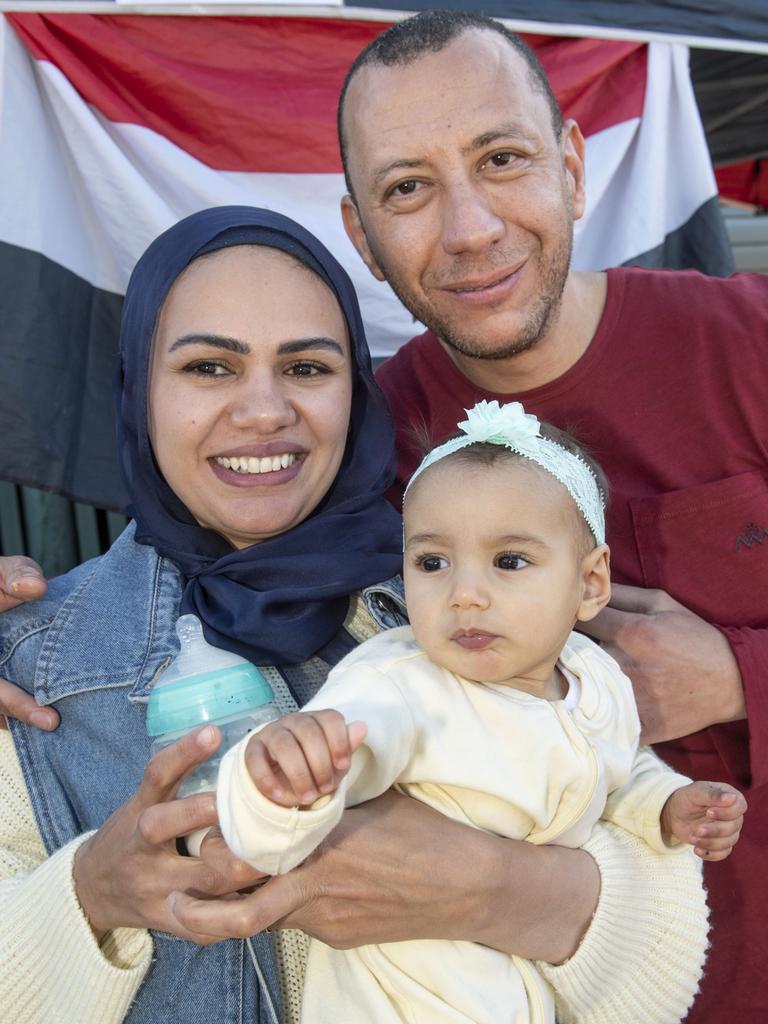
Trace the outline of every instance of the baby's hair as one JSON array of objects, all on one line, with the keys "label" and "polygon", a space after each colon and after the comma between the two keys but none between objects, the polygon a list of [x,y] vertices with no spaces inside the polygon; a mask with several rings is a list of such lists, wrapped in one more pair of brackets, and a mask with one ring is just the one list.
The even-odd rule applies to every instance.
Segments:
[{"label": "baby's hair", "polygon": [[[505,461],[511,461],[525,464],[549,477],[549,473],[535,462],[501,444],[483,441],[469,444],[442,458],[438,464],[451,462],[467,465],[478,465],[489,468]],[[585,463],[594,476],[603,501],[603,507],[607,510],[609,499],[609,484],[603,469],[587,449],[570,434],[544,421],[539,421],[540,436],[559,445]],[[411,441],[423,457],[438,446],[432,442],[425,427],[413,429],[411,433]],[[579,519],[583,526],[584,535],[589,539],[588,551],[595,546],[595,540],[583,516],[579,512]],[[444,438],[438,444],[442,444],[451,438]],[[451,437],[459,437],[464,436],[457,434]]]}]

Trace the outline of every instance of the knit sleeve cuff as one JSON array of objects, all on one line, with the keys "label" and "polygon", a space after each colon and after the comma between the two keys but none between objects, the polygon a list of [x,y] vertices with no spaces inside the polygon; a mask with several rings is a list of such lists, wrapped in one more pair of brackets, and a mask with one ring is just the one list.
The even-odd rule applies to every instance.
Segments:
[{"label": "knit sleeve cuff", "polygon": [[0,978],[0,1005],[17,1007],[17,1024],[36,1024],[56,1020],[58,1024],[113,1024],[123,1020],[148,970],[152,954],[152,943],[147,931],[123,928],[109,932],[100,947],[77,900],[72,872],[74,857],[79,847],[90,835],[85,835],[63,847],[30,874],[7,879],[2,884],[3,927]]},{"label": "knit sleeve cuff", "polygon": [[594,918],[576,953],[560,967],[539,962],[538,967],[555,990],[558,1024],[620,1024],[641,1020],[646,1024],[665,1024],[682,1019],[693,1002],[702,971],[707,943],[707,910],[701,876],[701,865],[692,854],[673,856],[655,852],[637,838],[607,823],[598,823],[584,849],[594,857],[601,874],[601,892]]}]

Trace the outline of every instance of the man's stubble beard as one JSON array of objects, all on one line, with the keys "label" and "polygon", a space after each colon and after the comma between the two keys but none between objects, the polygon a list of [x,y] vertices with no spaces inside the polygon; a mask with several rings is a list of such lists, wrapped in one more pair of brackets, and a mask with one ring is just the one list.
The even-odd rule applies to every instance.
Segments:
[{"label": "man's stubble beard", "polygon": [[366,236],[369,249],[394,293],[409,312],[436,336],[461,355],[476,359],[496,361],[508,359],[531,349],[546,335],[558,316],[569,271],[573,240],[573,224],[569,214],[566,230],[550,259],[545,262],[543,251],[539,251],[537,260],[542,287],[541,292],[516,336],[497,348],[489,350],[480,336],[456,331],[444,316],[434,309],[432,305],[413,294],[388,260],[377,251],[377,246]]}]

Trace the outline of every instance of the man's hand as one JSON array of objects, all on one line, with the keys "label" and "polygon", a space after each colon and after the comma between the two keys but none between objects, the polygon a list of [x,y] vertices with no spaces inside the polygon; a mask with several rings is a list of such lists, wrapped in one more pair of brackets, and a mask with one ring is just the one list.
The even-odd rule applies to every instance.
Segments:
[{"label": "man's hand", "polygon": [[22,689],[1,678],[0,679],[0,729],[7,729],[5,715],[14,718],[41,729],[48,731],[56,729],[60,721],[60,717],[57,711],[51,707],[42,707],[37,704],[32,696]]},{"label": "man's hand", "polygon": [[[37,600],[45,594],[47,585],[41,569],[33,560],[22,556],[0,556],[0,614],[25,602]],[[58,713],[52,708],[41,708],[29,694],[0,677],[0,728],[6,729],[5,715],[45,730],[54,730],[60,722]]]},{"label": "man's hand", "polygon": [[713,724],[746,718],[742,681],[736,660],[727,641],[717,629],[662,591],[613,584],[611,603],[593,621],[579,624],[579,630],[600,641],[606,652],[613,656],[632,681],[642,726],[641,743],[656,743],[691,734]]},{"label": "man's hand", "polygon": [[[169,903],[181,929],[189,933],[243,938],[268,928],[298,928],[336,948],[426,938],[476,941],[518,956],[558,963],[573,954],[594,912],[601,887],[596,863],[583,851],[502,839],[457,823],[416,801],[390,791],[377,799],[347,810],[335,830],[303,864],[289,873],[271,878],[250,894],[223,900],[200,899],[178,886]],[[213,869],[232,877],[237,871],[242,888],[258,877],[226,849],[216,829],[202,842],[201,857]]]},{"label": "man's hand", "polygon": [[681,842],[692,844],[696,855],[710,861],[719,861],[728,857],[739,838],[747,805],[746,799],[737,789],[725,783],[697,781],[675,791],[666,801],[661,816],[662,831],[668,836],[673,836]]},{"label": "man's hand", "polygon": [[354,722],[348,726],[343,716],[335,710],[327,709],[309,713],[296,711],[268,724],[249,739],[245,754],[245,764],[257,789],[270,800],[284,807],[309,806],[323,795],[335,791],[350,767],[352,754],[363,741],[368,731],[363,722]]},{"label": "man's hand", "polygon": [[33,560],[23,556],[5,556],[0,558],[0,613],[17,606],[25,602],[37,600],[45,594],[47,585],[41,569]]}]

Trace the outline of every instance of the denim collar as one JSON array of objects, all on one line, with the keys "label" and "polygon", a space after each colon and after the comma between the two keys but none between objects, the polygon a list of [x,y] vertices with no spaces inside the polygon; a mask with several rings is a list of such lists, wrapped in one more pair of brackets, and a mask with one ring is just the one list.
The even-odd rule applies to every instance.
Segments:
[{"label": "denim collar", "polygon": [[[174,562],[162,557],[150,546],[135,543],[135,525],[131,523],[107,553],[97,560],[63,601],[49,627],[38,657],[35,688],[40,700],[47,704],[76,693],[109,688],[130,687],[128,698],[133,701],[146,701],[154,678],[176,654],[177,646],[171,624],[176,621],[184,581]],[[380,628],[390,628],[407,622],[402,593],[402,579],[396,577],[363,590],[364,601]],[[120,618],[123,628],[115,629],[115,591],[118,587],[120,591]]]},{"label": "denim collar", "polygon": [[[147,697],[152,680],[159,670],[175,653],[175,643],[169,625],[176,617],[182,589],[181,575],[173,563],[160,557],[153,548],[135,543],[132,523],[106,554],[94,562],[93,568],[65,599],[49,628],[39,656],[36,675],[36,691],[47,704],[74,693],[116,687],[131,687],[129,698],[140,699]],[[120,588],[120,628],[115,628],[115,589]]]}]

